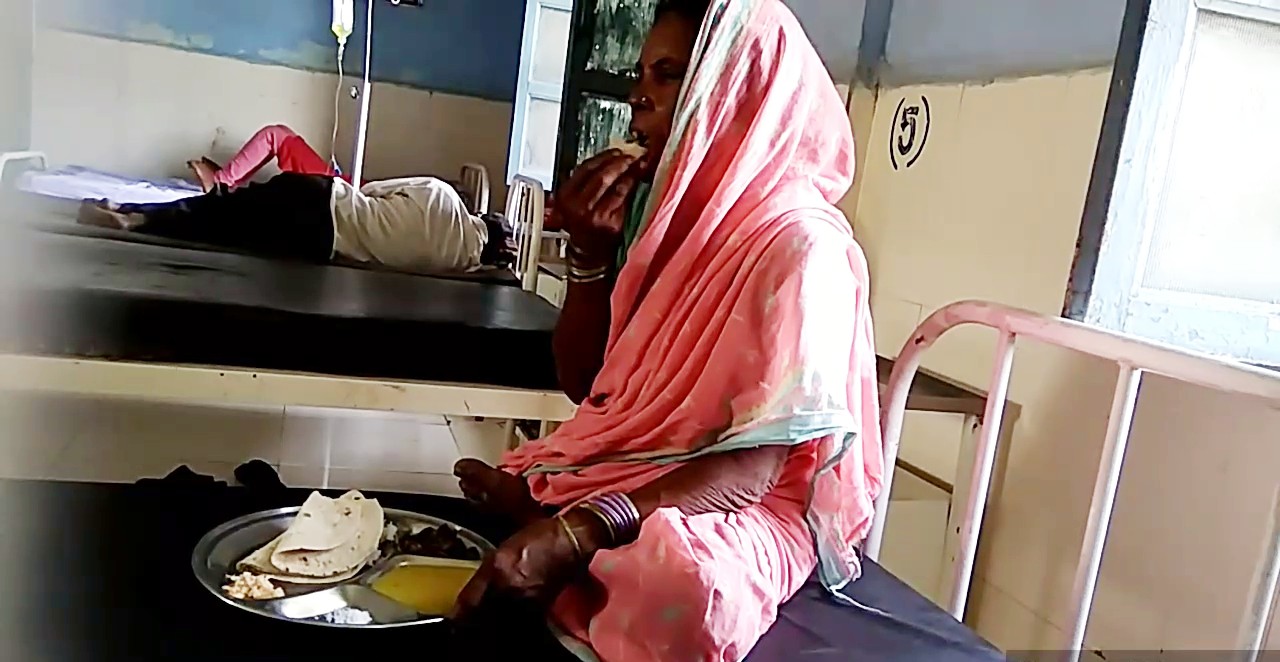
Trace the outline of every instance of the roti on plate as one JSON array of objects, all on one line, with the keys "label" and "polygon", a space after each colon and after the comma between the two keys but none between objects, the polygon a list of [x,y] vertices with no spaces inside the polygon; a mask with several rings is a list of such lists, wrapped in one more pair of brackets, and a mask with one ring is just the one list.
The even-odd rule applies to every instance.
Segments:
[{"label": "roti on plate", "polygon": [[334,500],[313,491],[287,530],[237,564],[237,569],[254,571],[278,580],[295,583],[324,583],[341,581],[355,575],[366,563],[376,557],[383,530],[384,512],[377,500],[366,498],[357,491],[351,491]]}]

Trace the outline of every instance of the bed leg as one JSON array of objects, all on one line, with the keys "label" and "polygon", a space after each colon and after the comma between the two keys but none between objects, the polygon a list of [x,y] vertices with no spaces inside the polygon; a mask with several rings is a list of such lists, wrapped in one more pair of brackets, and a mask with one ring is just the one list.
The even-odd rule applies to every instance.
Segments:
[{"label": "bed leg", "polygon": [[[956,619],[963,622],[968,599],[977,546],[985,511],[990,484],[1006,403],[1013,362],[1016,336],[1012,332],[1002,331],[997,342],[996,358],[979,433],[976,438],[970,471],[966,484],[962,489],[965,493],[964,508],[959,517],[959,530],[955,544],[956,560],[949,575],[950,580],[948,610]],[[957,476],[957,483],[964,482],[965,476]]]},{"label": "bed leg", "polygon": [[956,470],[953,480],[954,488],[951,497],[943,553],[941,570],[939,574],[938,605],[948,608],[955,604],[956,576],[959,566],[961,539],[965,509],[969,494],[970,486],[965,478],[972,475],[976,455],[977,441],[982,431],[981,418],[975,415],[967,415],[963,418]]},{"label": "bed leg", "polygon": [[1278,596],[1277,589],[1280,584],[1280,491],[1273,499],[1272,519],[1264,546],[1263,560],[1258,569],[1251,591],[1245,619],[1240,634],[1240,639],[1237,648],[1241,653],[1240,662],[1257,662],[1270,637],[1272,617],[1274,613]]}]

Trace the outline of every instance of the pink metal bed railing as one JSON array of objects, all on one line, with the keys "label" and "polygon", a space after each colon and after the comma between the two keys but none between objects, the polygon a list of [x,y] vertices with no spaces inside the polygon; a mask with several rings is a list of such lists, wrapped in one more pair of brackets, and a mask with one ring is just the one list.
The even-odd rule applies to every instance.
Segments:
[{"label": "pink metal bed railing", "polygon": [[[1073,583],[1070,640],[1067,644],[1067,660],[1078,660],[1083,644],[1141,378],[1147,372],[1230,393],[1254,396],[1280,404],[1280,374],[1190,352],[1063,319],[984,301],[961,301],[941,308],[920,324],[895,360],[882,413],[883,448],[886,468],[895,466],[907,398],[924,351],[949,329],[968,324],[987,326],[998,331],[995,361],[965,501],[959,542],[948,593],[950,614],[962,620],[965,610],[1008,391],[1016,339],[1023,337],[1113,361],[1120,367],[1107,427],[1104,447],[1093,491],[1080,558]],[[1240,643],[1241,651],[1256,651],[1245,658],[1254,659],[1265,641],[1280,572],[1280,546],[1271,541],[1256,581]],[[889,470],[878,499],[874,525],[866,545],[865,554],[876,560],[880,551],[893,474]],[[1272,525],[1280,535],[1280,522]]]}]

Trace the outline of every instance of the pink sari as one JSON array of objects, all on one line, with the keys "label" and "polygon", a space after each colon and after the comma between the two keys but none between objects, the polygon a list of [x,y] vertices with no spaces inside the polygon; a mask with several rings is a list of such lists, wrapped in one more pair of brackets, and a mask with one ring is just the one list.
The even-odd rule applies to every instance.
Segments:
[{"label": "pink sari", "polygon": [[860,574],[857,546],[868,533],[882,476],[877,389],[866,263],[843,215],[833,205],[851,185],[855,150],[845,106],[799,24],[779,0],[716,0],[701,31],[669,144],[641,228],[615,285],[609,346],[590,398],[555,434],[507,454],[503,469],[527,476],[534,497],[546,504],[569,505],[605,491],[630,491],[701,455],[776,444],[792,447],[778,484],[761,503],[735,513],[688,515],[663,508],[645,521],[636,543],[596,554],[587,580],[563,592],[552,613],[571,637],[591,648],[580,655],[615,662],[666,660],[740,660],[774,621],[778,606],[797,591],[816,568],[823,585],[836,590]]}]

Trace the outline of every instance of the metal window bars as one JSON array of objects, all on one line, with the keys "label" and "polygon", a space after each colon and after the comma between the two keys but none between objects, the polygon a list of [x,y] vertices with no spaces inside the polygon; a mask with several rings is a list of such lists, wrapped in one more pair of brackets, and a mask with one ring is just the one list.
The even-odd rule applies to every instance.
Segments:
[{"label": "metal window bars", "polygon": [[[886,391],[888,398],[882,412],[883,453],[887,472],[876,505],[875,520],[864,551],[874,560],[879,554],[908,393],[921,362],[922,354],[950,329],[971,323],[998,331],[997,350],[980,434],[977,440],[951,580],[947,609],[959,620],[964,615],[1001,427],[1017,338],[1026,338],[1113,361],[1120,367],[1108,422],[1104,446],[1091,500],[1081,553],[1071,593],[1072,609],[1065,660],[1078,661],[1083,645],[1141,379],[1148,372],[1220,391],[1257,397],[1280,404],[1280,374],[1191,352],[1067,320],[985,301],[960,301],[939,309],[918,326],[896,359]],[[1257,574],[1246,623],[1241,627],[1240,644],[1245,660],[1254,660],[1265,641],[1280,572],[1280,545],[1272,541]],[[1280,507],[1272,531],[1280,536]]]}]

